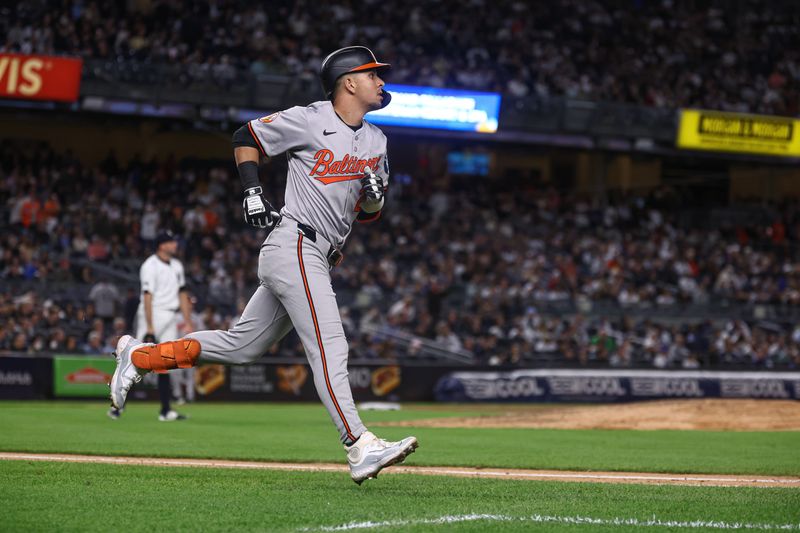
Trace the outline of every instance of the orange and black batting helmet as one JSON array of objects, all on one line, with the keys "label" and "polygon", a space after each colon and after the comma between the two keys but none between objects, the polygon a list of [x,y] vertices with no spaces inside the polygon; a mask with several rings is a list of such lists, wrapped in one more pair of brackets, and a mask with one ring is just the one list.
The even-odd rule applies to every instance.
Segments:
[{"label": "orange and black batting helmet", "polygon": [[[390,64],[379,62],[372,51],[368,48],[363,46],[349,46],[337,50],[331,53],[323,60],[320,70],[320,76],[327,99],[331,100],[337,80],[346,73],[373,70],[383,71],[389,68]],[[391,95],[384,89],[382,107],[386,107],[391,99]]]}]

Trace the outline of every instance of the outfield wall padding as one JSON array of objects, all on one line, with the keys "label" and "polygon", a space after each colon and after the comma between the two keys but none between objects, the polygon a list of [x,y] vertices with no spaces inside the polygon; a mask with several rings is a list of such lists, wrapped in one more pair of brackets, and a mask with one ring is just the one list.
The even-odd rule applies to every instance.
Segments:
[{"label": "outfield wall padding", "polygon": [[800,399],[800,372],[741,372],[638,370],[581,370],[552,369],[542,370],[527,370],[499,371],[476,370],[451,372],[441,377],[435,385],[434,397],[438,401],[477,402],[595,402],[601,403],[674,398],[747,398]]},{"label": "outfield wall padding", "polygon": [[7,356],[0,356],[0,399],[46,399],[52,397],[52,358]]},{"label": "outfield wall padding", "polygon": [[[573,369],[500,369],[496,367],[460,367],[362,363],[354,363],[349,366],[349,379],[356,401],[522,402],[565,402],[602,403],[673,398],[760,398],[800,400],[800,372],[747,371]],[[91,398],[108,398],[108,389],[105,384],[113,373],[114,363],[112,358],[55,355],[39,357],[0,356],[0,399]],[[204,365],[195,370],[194,382],[198,401],[318,401],[309,366],[300,360],[263,361],[245,366]],[[131,391],[131,399],[158,400],[155,375],[150,374]]]}]

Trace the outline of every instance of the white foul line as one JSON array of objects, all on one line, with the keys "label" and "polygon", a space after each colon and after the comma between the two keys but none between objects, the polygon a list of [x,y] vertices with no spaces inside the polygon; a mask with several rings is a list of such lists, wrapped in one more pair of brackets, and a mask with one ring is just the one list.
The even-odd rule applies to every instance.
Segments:
[{"label": "white foul line", "polygon": [[334,526],[322,526],[301,528],[297,531],[309,532],[320,531],[328,532],[383,528],[393,528],[423,525],[442,525],[462,522],[481,521],[536,523],[553,523],[579,525],[623,526],[646,527],[666,527],[674,529],[689,528],[700,528],[730,530],[748,529],[761,530],[800,530],[800,524],[780,524],[733,522],[701,520],[683,521],[653,519],[643,520],[632,518],[613,518],[609,519],[580,516],[557,516],[536,514],[529,516],[516,517],[504,515],[481,514],[443,516],[438,518],[405,520],[352,522]]},{"label": "white foul line", "polygon": [[[508,469],[493,469],[445,467],[404,466],[398,465],[384,472],[388,474],[413,474],[447,476],[478,477],[500,479],[535,479],[557,481],[613,482],[628,483],[646,482],[653,484],[676,485],[737,486],[770,487],[768,486],[800,487],[800,478],[792,477],[752,478],[748,476],[707,476],[664,474],[649,474],[602,472],[536,471]],[[126,457],[62,454],[0,452],[0,460],[56,461],[61,462],[180,467],[233,468],[263,470],[328,472],[347,472],[347,466],[342,464],[307,463],[289,463],[225,460],[142,457]]]}]

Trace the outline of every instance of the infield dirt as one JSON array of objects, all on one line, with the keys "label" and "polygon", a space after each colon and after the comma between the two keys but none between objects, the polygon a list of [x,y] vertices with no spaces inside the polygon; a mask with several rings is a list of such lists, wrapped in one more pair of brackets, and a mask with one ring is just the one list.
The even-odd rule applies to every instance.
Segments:
[{"label": "infield dirt", "polygon": [[448,428],[540,428],[565,429],[679,430],[760,431],[800,431],[800,402],[783,400],[721,399],[703,399],[699,400],[668,400],[622,404],[609,404],[585,406],[553,406],[543,409],[525,409],[518,406],[491,406],[492,412],[485,415],[462,417],[453,417],[383,423],[379,425]]}]

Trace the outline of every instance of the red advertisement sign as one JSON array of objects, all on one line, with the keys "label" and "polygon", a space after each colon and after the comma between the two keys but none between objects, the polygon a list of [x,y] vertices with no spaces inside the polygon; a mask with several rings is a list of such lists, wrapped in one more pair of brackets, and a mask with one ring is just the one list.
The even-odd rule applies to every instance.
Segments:
[{"label": "red advertisement sign", "polygon": [[78,99],[82,65],[82,59],[45,56],[10,54],[0,53],[0,97],[19,99],[50,100],[72,102]]}]

